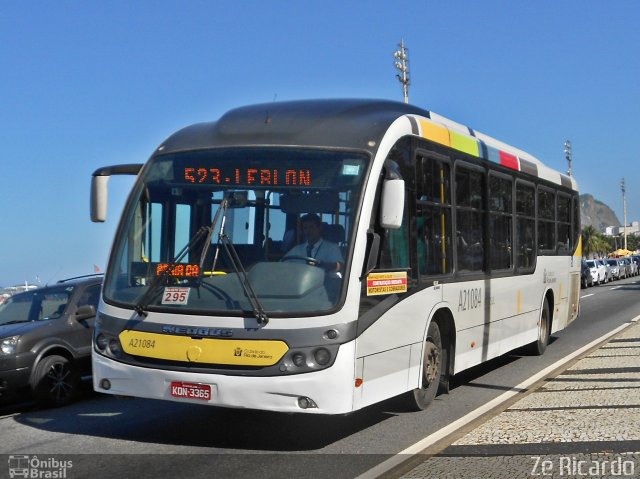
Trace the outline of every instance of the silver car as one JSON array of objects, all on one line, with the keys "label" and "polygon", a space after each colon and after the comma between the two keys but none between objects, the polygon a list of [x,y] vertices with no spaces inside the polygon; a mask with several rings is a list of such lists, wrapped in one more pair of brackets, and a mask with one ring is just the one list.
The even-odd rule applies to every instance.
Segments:
[{"label": "silver car", "polygon": [[619,279],[626,276],[626,272],[624,266],[622,266],[622,269],[618,259],[611,258],[607,260],[611,271],[612,279]]},{"label": "silver car", "polygon": [[634,276],[638,275],[639,272],[638,267],[639,269],[637,262],[631,257],[627,257],[626,260],[629,264],[631,267],[631,275]]},{"label": "silver car", "polygon": [[634,269],[631,263],[631,260],[627,258],[620,258],[619,260],[624,267],[626,272],[626,273],[625,277],[629,277],[634,275]]},{"label": "silver car", "polygon": [[637,267],[638,272],[640,275],[640,255],[634,255],[630,257],[631,261],[635,263]]}]

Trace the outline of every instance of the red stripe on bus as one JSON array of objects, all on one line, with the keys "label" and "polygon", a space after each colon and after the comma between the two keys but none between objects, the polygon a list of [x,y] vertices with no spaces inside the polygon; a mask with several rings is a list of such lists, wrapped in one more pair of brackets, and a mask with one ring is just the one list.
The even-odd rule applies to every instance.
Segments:
[{"label": "red stripe on bus", "polygon": [[515,170],[519,170],[519,164],[518,160],[516,156],[505,152],[500,150],[500,164],[504,166]]}]

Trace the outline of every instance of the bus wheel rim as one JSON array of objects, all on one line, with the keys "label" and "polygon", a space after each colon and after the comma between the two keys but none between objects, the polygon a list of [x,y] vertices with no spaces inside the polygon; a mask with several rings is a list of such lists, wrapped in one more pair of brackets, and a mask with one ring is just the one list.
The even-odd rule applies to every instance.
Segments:
[{"label": "bus wheel rim", "polygon": [[440,352],[438,348],[432,343],[428,342],[426,346],[425,354],[424,367],[425,371],[424,375],[426,382],[426,386],[427,386],[438,379],[439,372],[440,368]]}]

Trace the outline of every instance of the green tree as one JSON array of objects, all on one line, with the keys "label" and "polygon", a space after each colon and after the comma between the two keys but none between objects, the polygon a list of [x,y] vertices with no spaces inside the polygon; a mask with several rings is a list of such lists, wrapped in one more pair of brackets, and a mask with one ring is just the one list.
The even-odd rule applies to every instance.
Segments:
[{"label": "green tree", "polygon": [[602,238],[594,226],[589,225],[584,227],[582,231],[583,245],[583,256],[587,258],[598,252],[598,248],[601,247],[601,242]]},{"label": "green tree", "polygon": [[609,252],[613,251],[613,248],[611,248],[609,243],[604,236],[599,233],[597,235],[596,253],[597,252],[599,256],[603,257],[608,255]]},{"label": "green tree", "polygon": [[627,241],[628,245],[628,249],[632,251],[637,251],[640,247],[640,237],[636,234],[631,234],[633,235],[628,235]]}]

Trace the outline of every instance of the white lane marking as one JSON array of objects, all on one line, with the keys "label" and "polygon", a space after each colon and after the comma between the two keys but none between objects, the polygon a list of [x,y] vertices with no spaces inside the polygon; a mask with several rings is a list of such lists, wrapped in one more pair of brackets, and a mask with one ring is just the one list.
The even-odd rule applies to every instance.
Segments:
[{"label": "white lane marking", "polygon": [[621,287],[622,286],[616,286],[609,289],[610,290],[615,290]]},{"label": "white lane marking", "polygon": [[592,294],[588,294],[580,297],[580,299],[583,299],[594,295],[596,293],[590,293]]},{"label": "white lane marking", "polygon": [[[375,479],[401,464],[411,455],[417,455],[428,447],[464,426],[523,391],[566,363],[631,325],[626,323],[607,333],[546,368],[489,402],[421,440],[371,469],[356,477],[355,479]],[[633,323],[640,321],[640,314],[629,321]]]}]

